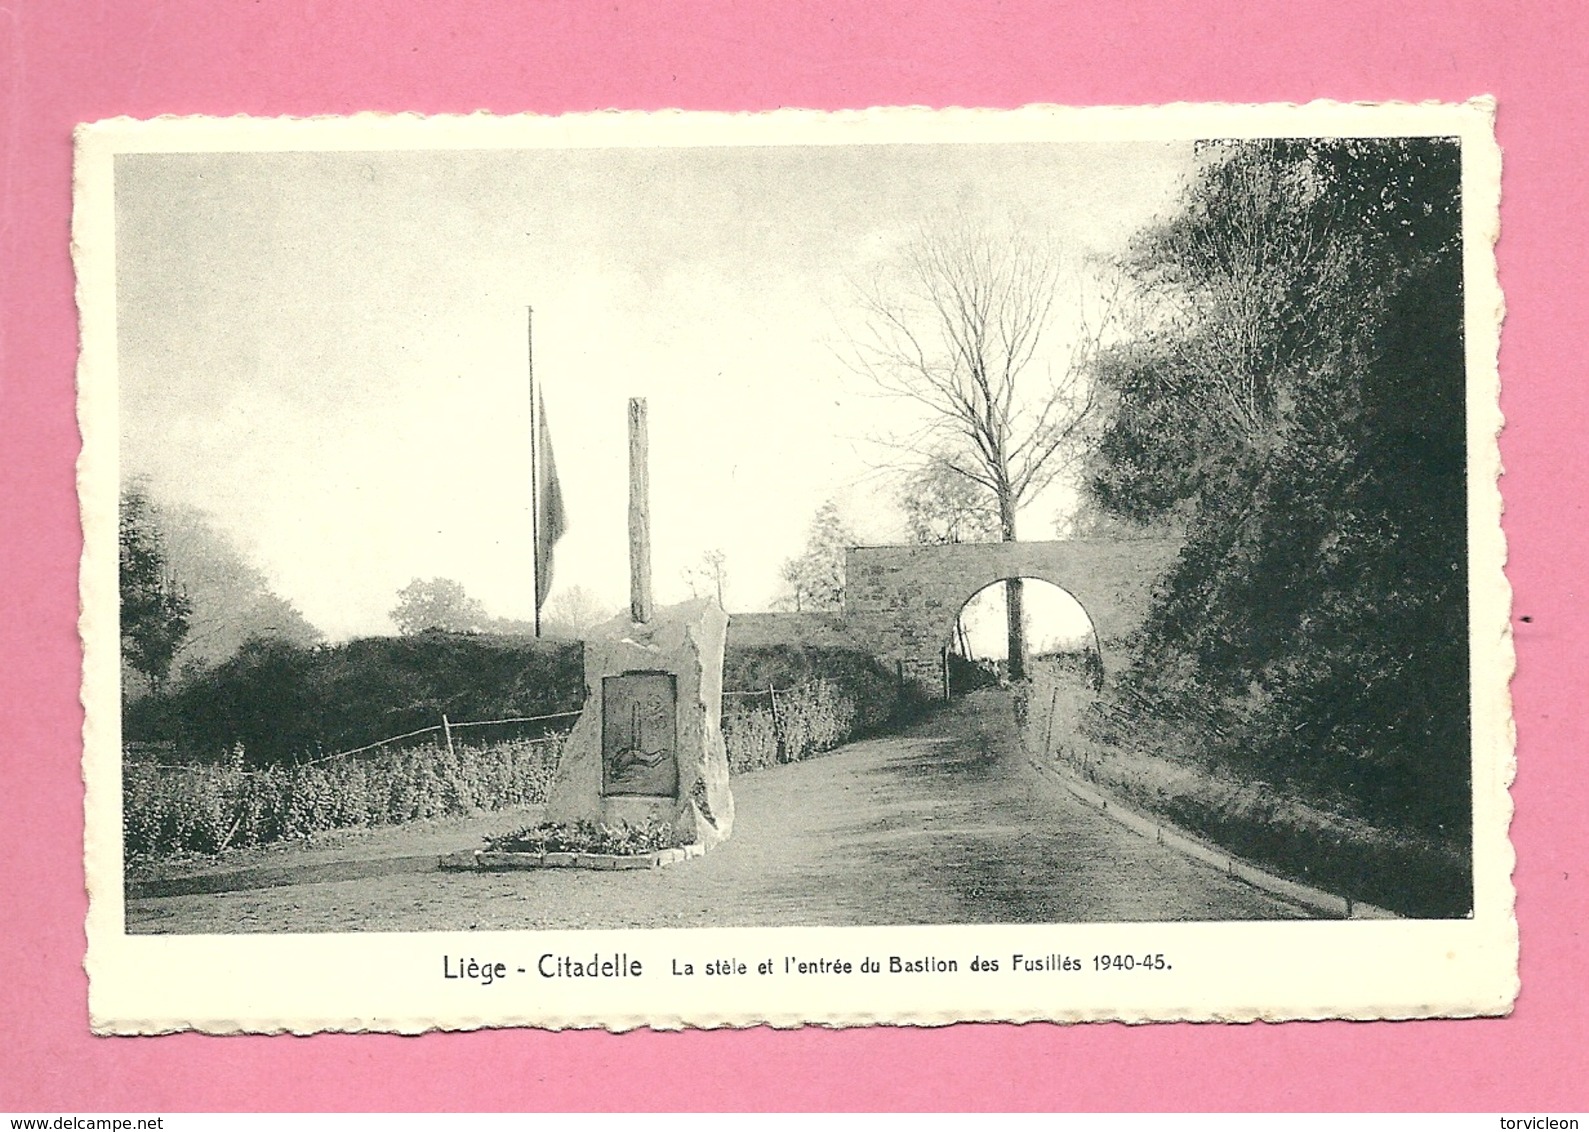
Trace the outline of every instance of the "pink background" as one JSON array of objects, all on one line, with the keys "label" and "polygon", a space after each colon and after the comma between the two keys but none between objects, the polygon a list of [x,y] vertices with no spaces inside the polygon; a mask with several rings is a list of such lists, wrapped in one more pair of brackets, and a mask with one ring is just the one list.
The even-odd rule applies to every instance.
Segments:
[{"label": "pink background", "polygon": [[[700,1108],[1420,1109],[1557,1111],[1584,1108],[1589,1073],[1584,942],[1589,797],[1583,772],[1586,617],[1578,577],[1586,562],[1583,355],[1588,338],[1581,287],[1589,200],[1583,121],[1589,21],[1580,3],[1097,3],[694,4],[399,0],[13,0],[0,11],[0,228],[4,322],[0,337],[0,559],[0,880],[0,1110]],[[68,250],[71,127],[110,115],[210,114],[303,115],[369,110],[566,112],[606,107],[734,108],[1149,103],[1182,100],[1459,99],[1488,91],[1500,99],[1499,136],[1506,153],[1501,274],[1511,311],[1503,335],[1505,496],[1520,668],[1514,686],[1521,766],[1514,792],[1524,993],[1509,1020],[1220,1026],[958,1026],[945,1029],[656,1034],[496,1032],[404,1038],[383,1036],[94,1038],[87,1032],[77,642],[73,279]]]}]

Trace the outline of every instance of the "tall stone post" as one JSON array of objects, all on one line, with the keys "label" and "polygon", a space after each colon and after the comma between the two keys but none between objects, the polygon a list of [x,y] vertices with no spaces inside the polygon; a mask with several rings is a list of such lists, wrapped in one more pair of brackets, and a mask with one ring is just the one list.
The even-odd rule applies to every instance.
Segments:
[{"label": "tall stone post", "polygon": [[630,497],[628,514],[631,576],[631,614],[633,622],[642,624],[650,622],[653,616],[650,541],[647,415],[647,405],[644,398],[632,398],[628,401]]}]

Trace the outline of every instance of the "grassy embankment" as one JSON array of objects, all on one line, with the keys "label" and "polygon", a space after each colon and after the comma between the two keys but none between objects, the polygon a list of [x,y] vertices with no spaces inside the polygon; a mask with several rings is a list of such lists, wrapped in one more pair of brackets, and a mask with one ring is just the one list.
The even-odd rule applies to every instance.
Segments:
[{"label": "grassy embankment", "polygon": [[1194,730],[1151,720],[1125,705],[1098,697],[1084,682],[1039,672],[1026,692],[1024,737],[1029,754],[1065,768],[1138,807],[1205,838],[1229,852],[1289,878],[1414,917],[1459,917],[1468,911],[1469,876],[1468,846],[1425,833],[1398,830],[1354,814],[1348,799],[1311,796],[1299,785],[1243,777],[1200,749]]}]

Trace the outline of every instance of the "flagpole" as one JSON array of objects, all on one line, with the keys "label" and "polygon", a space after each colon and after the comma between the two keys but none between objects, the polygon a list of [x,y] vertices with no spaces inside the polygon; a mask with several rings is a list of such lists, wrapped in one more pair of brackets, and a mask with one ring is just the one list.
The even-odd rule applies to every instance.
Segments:
[{"label": "flagpole", "polygon": [[537,410],[533,358],[533,307],[526,306],[527,356],[530,402],[530,439],[532,506],[532,573],[533,579],[532,602],[534,609],[534,634],[537,639],[541,636],[539,527],[540,500],[538,482],[537,427]]}]

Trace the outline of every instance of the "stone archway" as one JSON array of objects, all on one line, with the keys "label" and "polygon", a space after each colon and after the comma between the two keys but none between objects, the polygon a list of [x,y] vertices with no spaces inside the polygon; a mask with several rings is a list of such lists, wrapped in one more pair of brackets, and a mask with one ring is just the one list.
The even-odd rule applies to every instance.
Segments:
[{"label": "stone archway", "polygon": [[1074,540],[1041,542],[971,543],[930,546],[854,547],[848,552],[844,622],[851,637],[927,695],[943,694],[942,647],[963,604],[986,586],[1011,577],[1035,578],[1058,586],[1076,598],[1093,623],[1106,676],[1122,667],[1124,639],[1142,623],[1153,585],[1178,555],[1180,543],[1161,540]]},{"label": "stone archway", "polygon": [[[1102,674],[1098,633],[1086,611],[1068,590],[1042,579],[1022,577],[1028,675],[1046,661],[1071,666],[1079,664],[1096,680]],[[949,659],[959,654],[970,668],[961,671],[957,682],[953,665],[946,673],[956,694],[970,686],[981,686],[990,676],[989,666],[1000,666],[1008,674],[1008,633],[1007,584],[1010,578],[993,582],[970,596],[948,628],[945,644]]]}]

